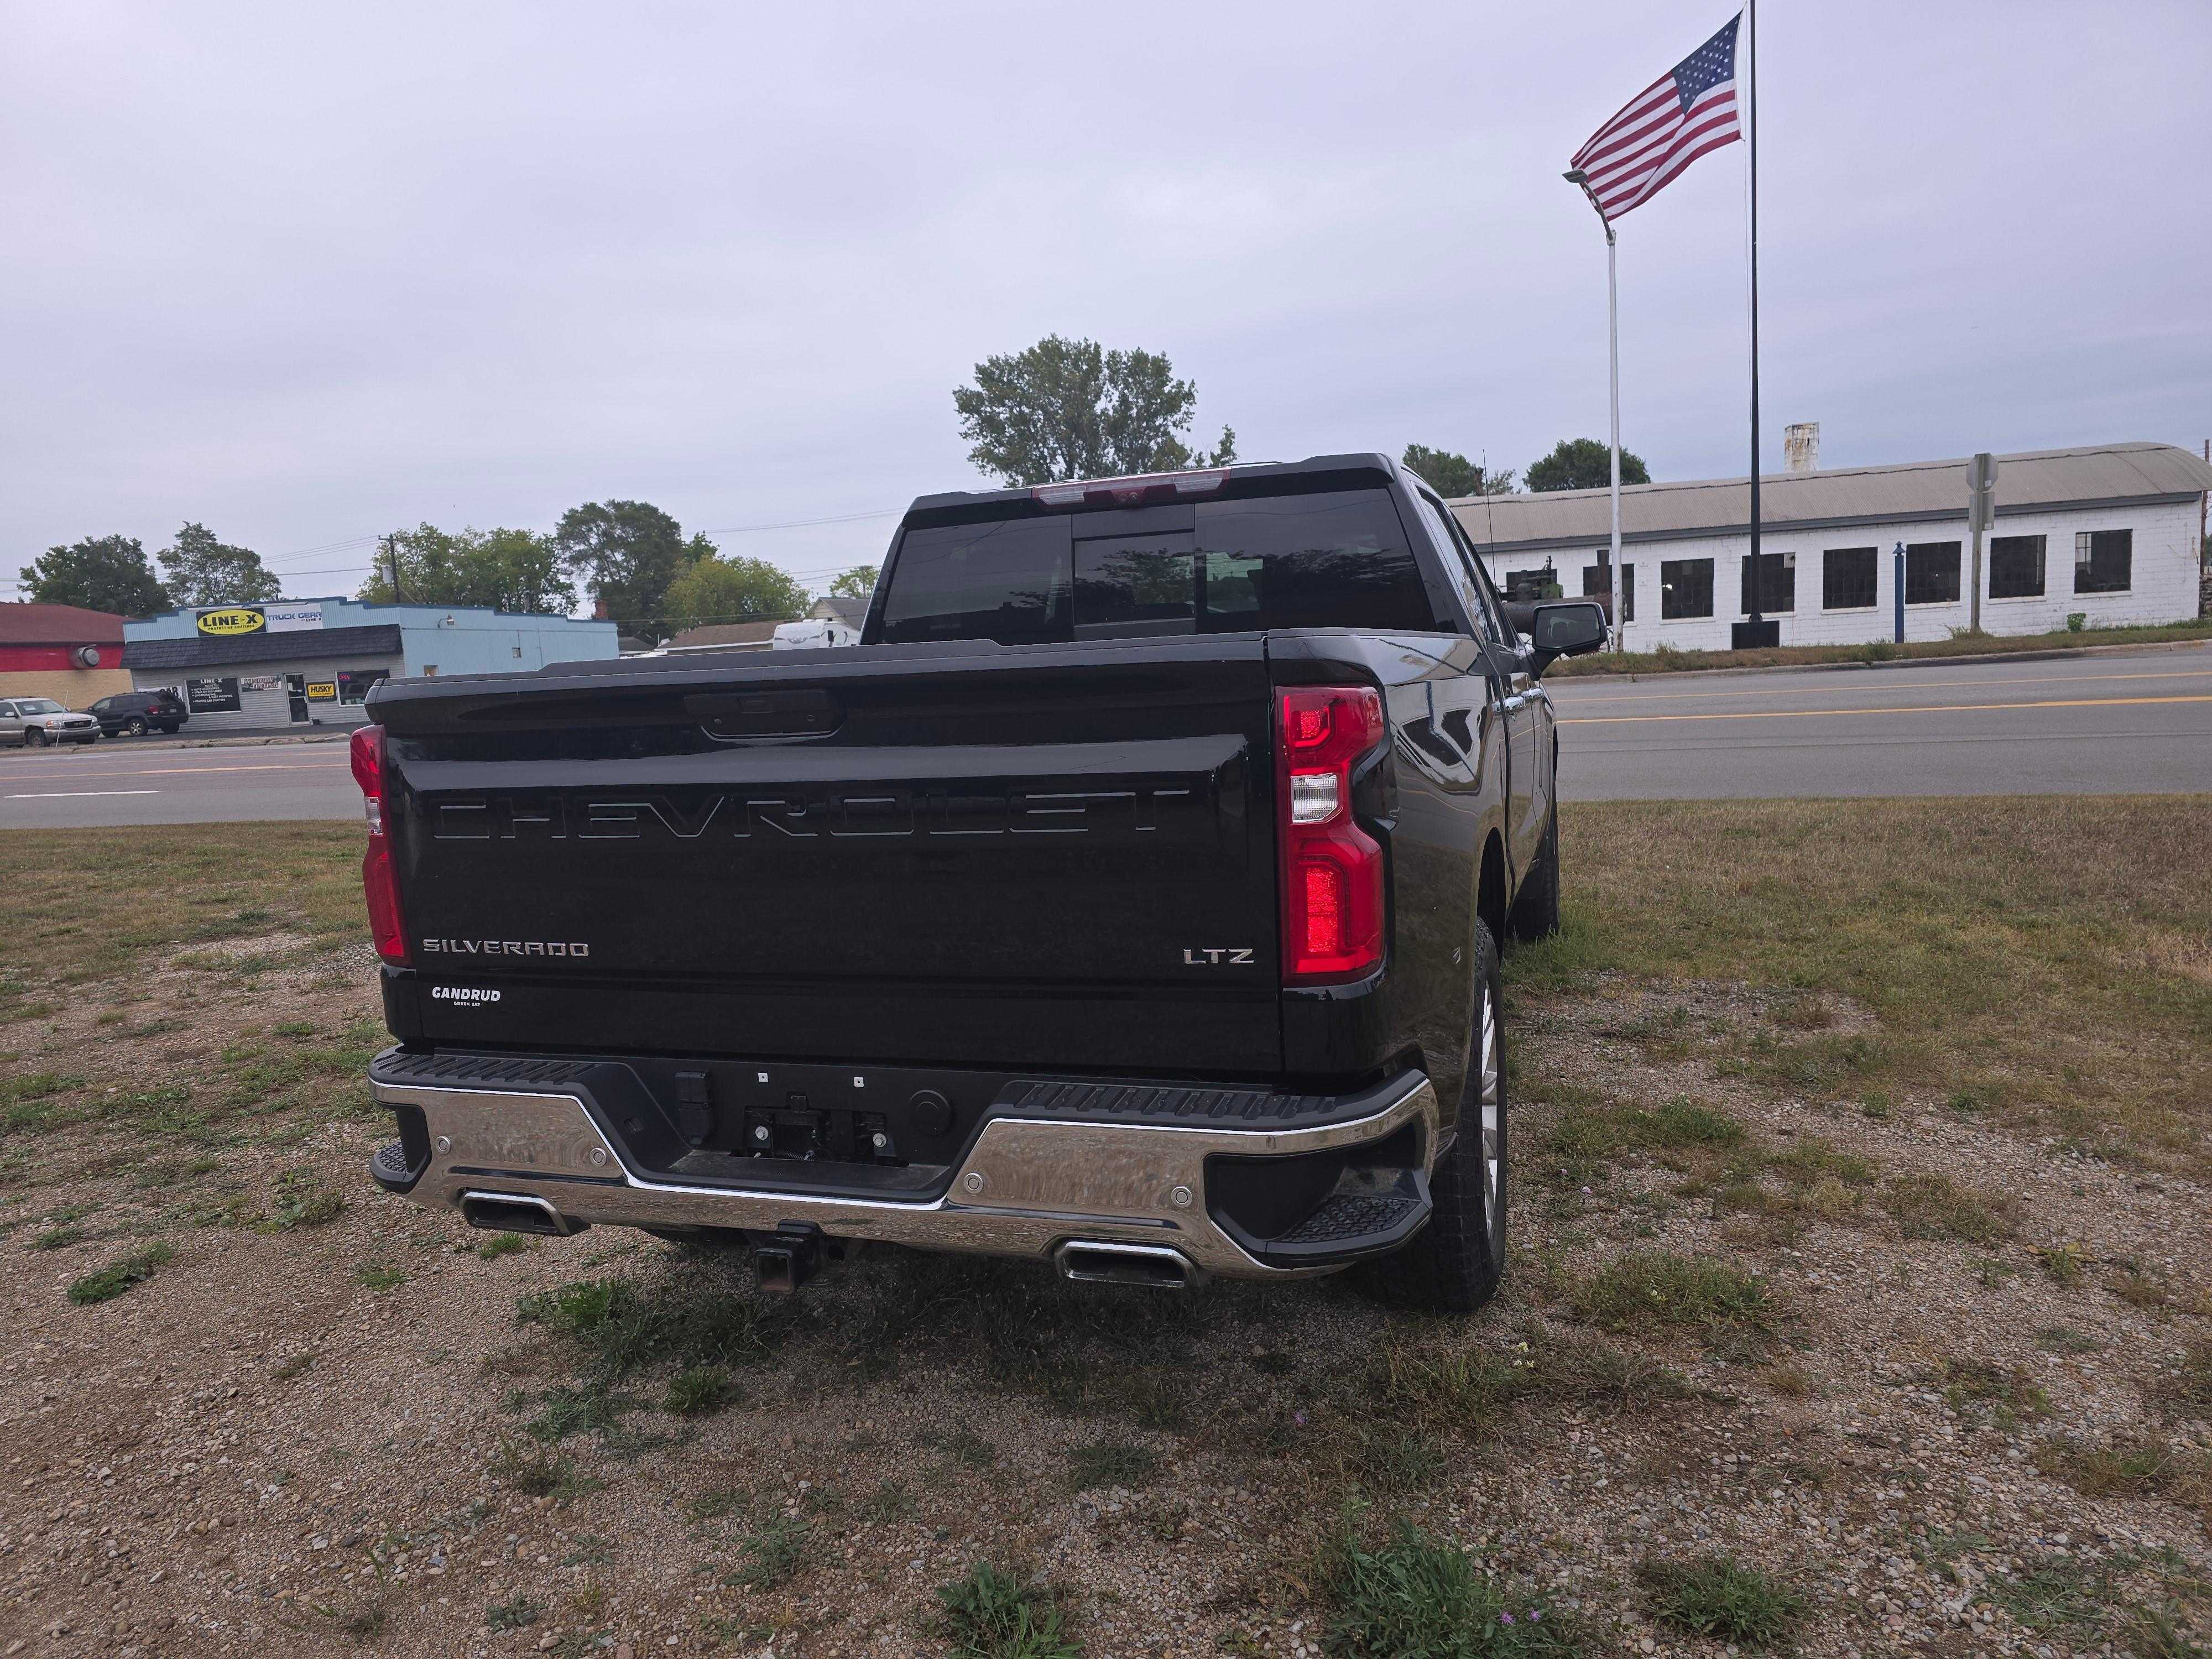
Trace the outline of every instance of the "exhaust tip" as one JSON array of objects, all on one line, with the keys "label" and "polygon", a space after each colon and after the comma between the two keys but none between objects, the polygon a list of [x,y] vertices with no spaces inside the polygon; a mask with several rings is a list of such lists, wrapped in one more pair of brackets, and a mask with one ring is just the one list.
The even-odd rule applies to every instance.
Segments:
[{"label": "exhaust tip", "polygon": [[581,1231],[589,1224],[572,1221],[560,1215],[549,1200],[535,1195],[473,1192],[464,1194],[460,1206],[465,1219],[470,1226],[491,1231],[559,1237]]},{"label": "exhaust tip", "polygon": [[1072,1241],[1059,1247],[1054,1260],[1063,1277],[1073,1282],[1131,1285],[1171,1290],[1192,1288],[1201,1278],[1196,1267],[1179,1251],[1171,1248],[1097,1241]]}]

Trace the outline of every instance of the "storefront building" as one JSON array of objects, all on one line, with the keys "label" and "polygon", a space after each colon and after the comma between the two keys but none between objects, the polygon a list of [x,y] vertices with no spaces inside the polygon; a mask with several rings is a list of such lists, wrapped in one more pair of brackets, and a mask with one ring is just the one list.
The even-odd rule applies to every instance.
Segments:
[{"label": "storefront building", "polygon": [[367,718],[362,705],[372,686],[387,678],[526,672],[556,662],[611,659],[618,654],[614,623],[476,608],[378,604],[335,598],[191,608],[124,623],[123,661],[133,689],[173,688],[187,701],[194,732],[316,724],[359,725]]},{"label": "storefront building", "polygon": [[[1762,475],[1761,558],[1756,580],[1749,556],[1749,487],[1743,478],[1625,486],[1621,497],[1626,639],[1629,649],[1729,649],[1755,610],[1784,644],[1860,644],[1899,638],[1937,641],[1970,626],[1974,617],[1972,535],[1967,522],[1968,462],[1948,460]],[[2160,443],[2129,442],[1996,456],[1995,521],[1984,543],[1979,617],[1984,632],[2009,635],[2185,621],[2199,614],[2202,517],[2212,468],[2189,452]],[[1589,489],[1457,499],[1449,505],[1510,598],[1609,596],[1610,492]]]},{"label": "storefront building", "polygon": [[125,623],[119,616],[66,605],[34,603],[0,603],[0,697],[49,696],[71,710],[82,710],[99,698],[134,689],[123,664]]}]

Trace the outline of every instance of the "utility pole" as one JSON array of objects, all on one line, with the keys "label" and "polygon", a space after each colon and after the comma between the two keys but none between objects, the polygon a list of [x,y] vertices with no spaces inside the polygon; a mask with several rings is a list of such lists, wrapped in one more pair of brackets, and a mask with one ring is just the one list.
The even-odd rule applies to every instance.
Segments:
[{"label": "utility pole", "polygon": [[1969,514],[1972,538],[1972,597],[1970,609],[1970,629],[1976,633],[1981,632],[1984,532],[1994,525],[1994,494],[1997,464],[1990,453],[1979,453],[1970,462]]},{"label": "utility pole", "polygon": [[393,603],[404,603],[401,591],[399,559],[396,534],[389,534],[382,538],[383,548],[386,556]]}]

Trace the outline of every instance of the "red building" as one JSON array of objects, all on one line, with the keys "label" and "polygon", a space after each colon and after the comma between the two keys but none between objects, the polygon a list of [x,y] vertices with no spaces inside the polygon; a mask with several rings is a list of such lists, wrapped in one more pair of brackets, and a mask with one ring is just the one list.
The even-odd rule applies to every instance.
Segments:
[{"label": "red building", "polygon": [[73,710],[82,710],[98,698],[132,690],[131,676],[123,667],[124,619],[119,616],[65,605],[31,603],[0,603],[0,696],[40,696],[54,698]]}]

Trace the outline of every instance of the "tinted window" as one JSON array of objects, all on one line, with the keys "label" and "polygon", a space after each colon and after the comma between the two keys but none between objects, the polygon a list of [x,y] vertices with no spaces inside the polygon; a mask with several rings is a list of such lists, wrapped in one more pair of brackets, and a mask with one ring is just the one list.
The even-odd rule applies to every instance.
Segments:
[{"label": "tinted window", "polygon": [[1437,626],[1416,561],[1387,490],[1374,489],[1203,503],[1197,509],[1196,544],[1206,553],[1206,627],[1213,629],[1337,627],[1432,632]]},{"label": "tinted window", "polygon": [[1828,610],[1869,608],[1876,605],[1877,553],[1876,548],[1828,549],[1823,555],[1823,608]]},{"label": "tinted window", "polygon": [[1664,561],[1660,563],[1662,619],[1672,619],[1711,617],[1713,612],[1713,584],[1714,560],[1709,558]]},{"label": "tinted window", "polygon": [[2077,532],[2074,590],[2077,593],[2127,592],[2131,586],[2131,530]]},{"label": "tinted window", "polygon": [[989,639],[1011,645],[1069,638],[1071,540],[1068,518],[1057,516],[908,530],[900,543],[885,609],[883,638],[890,642],[924,642],[940,640]]},{"label": "tinted window", "polygon": [[907,532],[890,578],[883,638],[898,642],[981,637],[1012,643],[1095,637],[1324,627],[1432,631],[1437,627],[1419,568],[1387,490],[1374,489],[1206,502],[1195,507],[1192,529],[1129,535],[1085,536],[1087,514]]},{"label": "tinted window", "polygon": [[1956,541],[1906,545],[1906,600],[1908,604],[1956,602],[1960,597],[1960,544]]},{"label": "tinted window", "polygon": [[2043,597],[2045,588],[2045,537],[2036,535],[1993,538],[1990,544],[1990,594],[1991,598]]},{"label": "tinted window", "polygon": [[1756,610],[1764,614],[1794,612],[1796,563],[1795,552],[1776,554],[1762,552],[1758,561],[1759,579],[1754,584],[1753,560],[1747,556],[1741,560],[1741,610],[1746,616]]},{"label": "tinted window", "polygon": [[[1603,565],[1592,565],[1583,568],[1583,597],[1603,599],[1608,596],[1607,577],[1609,573]],[[1623,560],[1622,621],[1632,622],[1635,621],[1634,564]]]}]

